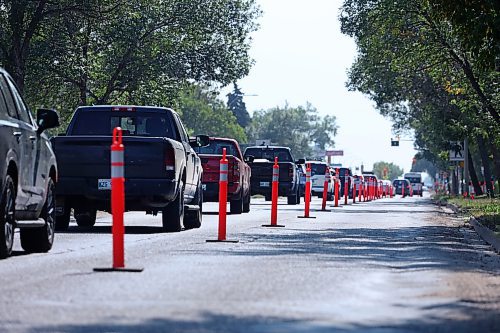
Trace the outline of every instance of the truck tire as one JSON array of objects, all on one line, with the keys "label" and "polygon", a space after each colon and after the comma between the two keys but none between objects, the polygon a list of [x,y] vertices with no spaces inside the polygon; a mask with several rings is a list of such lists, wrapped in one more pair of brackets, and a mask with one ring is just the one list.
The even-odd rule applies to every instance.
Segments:
[{"label": "truck tire", "polygon": [[197,210],[187,211],[184,220],[184,225],[185,229],[201,228],[203,209],[202,211],[203,203],[203,191],[200,180],[193,202],[193,204],[198,206],[200,208]]},{"label": "truck tire", "polygon": [[177,195],[175,200],[162,210],[162,220],[163,230],[167,232],[180,232],[184,221],[184,185],[183,181],[180,181]]},{"label": "truck tire", "polygon": [[230,213],[233,214],[241,214],[243,211],[243,198],[239,199],[233,200],[230,201]]},{"label": "truck tire", "polygon": [[333,201],[334,199],[334,193],[330,192],[328,193],[327,194],[327,201]]},{"label": "truck tire", "polygon": [[5,184],[4,191],[2,195],[2,200],[0,203],[0,259],[4,259],[11,255],[13,246],[14,239],[15,219],[15,210],[16,190],[15,185],[11,177],[7,175],[5,180]]},{"label": "truck tire", "polygon": [[271,199],[271,194],[266,194],[265,197],[265,201],[271,201],[272,197]]},{"label": "truck tire", "polygon": [[250,212],[251,197],[249,192],[245,198],[245,199],[243,203],[243,212],[246,213]]},{"label": "truck tire", "polygon": [[295,194],[292,195],[287,197],[287,204],[290,205],[296,205],[300,203],[300,198],[298,190],[297,190]]},{"label": "truck tire", "polygon": [[96,219],[97,210],[95,209],[89,209],[85,210],[79,209],[75,209],[74,213],[76,222],[79,227],[88,228],[88,227],[92,227],[95,225]]},{"label": "truck tire", "polygon": [[61,215],[57,215],[56,213],[56,219],[55,230],[58,231],[64,231],[68,229],[70,221],[70,217],[71,209],[69,205],[68,204],[64,204],[63,210],[63,214]]},{"label": "truck tire", "polygon": [[45,225],[40,228],[34,228],[20,229],[20,235],[21,245],[24,250],[31,253],[38,252],[48,252],[52,247],[54,240],[55,227],[56,223],[55,204],[55,186],[53,180],[49,178],[47,193],[47,197],[43,208],[40,217],[45,220]]}]

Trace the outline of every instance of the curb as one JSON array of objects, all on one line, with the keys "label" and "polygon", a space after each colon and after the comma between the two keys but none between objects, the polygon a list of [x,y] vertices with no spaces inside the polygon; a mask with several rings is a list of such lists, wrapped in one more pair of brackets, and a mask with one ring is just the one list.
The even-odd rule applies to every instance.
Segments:
[{"label": "curb", "polygon": [[454,212],[454,213],[458,213],[460,212],[460,208],[457,206],[453,204],[447,203],[446,206],[448,208]]},{"label": "curb", "polygon": [[475,231],[479,234],[481,238],[493,247],[497,253],[500,253],[500,238],[496,236],[494,232],[488,228],[484,226],[479,222],[477,220],[475,217],[471,217],[469,221],[470,224],[474,227]]}]

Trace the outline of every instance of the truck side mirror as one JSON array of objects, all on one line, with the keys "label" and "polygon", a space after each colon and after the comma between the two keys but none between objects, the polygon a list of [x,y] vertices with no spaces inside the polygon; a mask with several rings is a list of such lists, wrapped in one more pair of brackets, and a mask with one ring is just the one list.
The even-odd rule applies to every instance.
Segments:
[{"label": "truck side mirror", "polygon": [[60,125],[59,118],[59,117],[56,111],[51,109],[38,109],[37,112],[37,122],[38,128],[36,133],[41,134],[44,130],[57,127]]},{"label": "truck side mirror", "polygon": [[305,164],[305,159],[301,158],[303,159],[299,159],[294,163],[299,164]]},{"label": "truck side mirror", "polygon": [[253,155],[248,155],[244,156],[244,161],[247,163],[253,163],[253,162],[255,158]]},{"label": "truck side mirror", "polygon": [[198,135],[194,138],[189,140],[190,145],[194,148],[197,147],[204,147],[209,145],[210,143],[210,137],[206,135]]}]

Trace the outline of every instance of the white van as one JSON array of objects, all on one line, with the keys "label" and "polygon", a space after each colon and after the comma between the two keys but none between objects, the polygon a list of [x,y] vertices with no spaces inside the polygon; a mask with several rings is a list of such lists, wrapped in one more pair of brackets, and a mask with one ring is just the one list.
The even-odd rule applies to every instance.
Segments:
[{"label": "white van", "polygon": [[423,187],[422,176],[420,172],[410,172],[404,174],[404,179],[407,179],[411,184],[413,192],[414,195],[418,195],[423,196]]}]

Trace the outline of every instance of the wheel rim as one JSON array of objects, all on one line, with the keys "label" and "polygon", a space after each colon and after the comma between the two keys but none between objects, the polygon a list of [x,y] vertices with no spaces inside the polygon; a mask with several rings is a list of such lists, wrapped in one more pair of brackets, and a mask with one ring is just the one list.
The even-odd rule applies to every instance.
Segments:
[{"label": "wheel rim", "polygon": [[53,242],[54,235],[55,229],[55,200],[53,188],[54,187],[50,186],[47,194],[46,211],[46,217],[45,217],[47,228],[47,236],[50,244],[54,243]]},{"label": "wheel rim", "polygon": [[4,213],[4,222],[5,220],[4,226],[5,240],[6,244],[5,245],[8,253],[10,254],[13,246],[14,230],[14,215],[15,211],[14,202],[14,197],[12,187],[8,186],[6,192],[6,197]]}]

